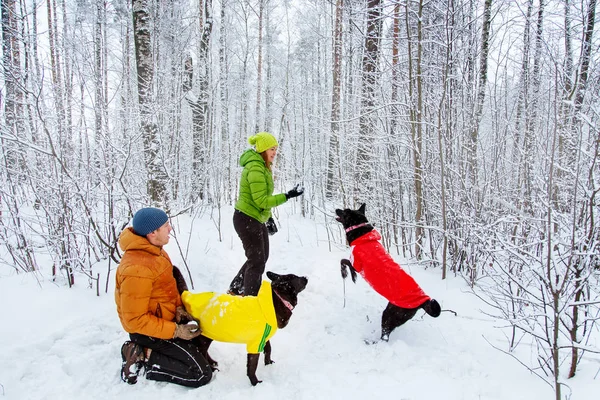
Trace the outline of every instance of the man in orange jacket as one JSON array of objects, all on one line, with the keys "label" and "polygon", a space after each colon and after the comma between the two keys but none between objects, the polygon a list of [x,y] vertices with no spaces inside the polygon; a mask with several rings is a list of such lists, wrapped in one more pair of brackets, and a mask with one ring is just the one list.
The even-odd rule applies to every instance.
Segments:
[{"label": "man in orange jacket", "polygon": [[197,387],[207,384],[212,379],[212,368],[202,355],[193,339],[200,335],[201,331],[197,325],[184,323],[193,319],[184,309],[174,275],[180,273],[172,264],[168,255],[162,247],[168,243],[171,228],[167,214],[162,210],[155,208],[142,208],[133,216],[132,227],[124,229],[120,236],[119,245],[125,251],[116,273],[115,299],[118,313],[122,326],[129,335],[131,340],[124,343],[121,350],[123,360],[121,374],[122,380],[130,384],[135,384],[141,368],[145,367],[147,379],[170,382],[190,387]]}]

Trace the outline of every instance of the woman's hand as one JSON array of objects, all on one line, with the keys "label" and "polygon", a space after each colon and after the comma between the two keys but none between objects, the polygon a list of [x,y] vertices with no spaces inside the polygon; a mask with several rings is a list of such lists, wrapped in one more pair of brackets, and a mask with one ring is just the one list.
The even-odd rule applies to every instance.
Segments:
[{"label": "woman's hand", "polygon": [[296,186],[285,194],[286,198],[286,199],[290,200],[289,199],[297,197],[303,194],[304,190],[304,188],[299,186],[301,185],[299,184],[296,185]]}]

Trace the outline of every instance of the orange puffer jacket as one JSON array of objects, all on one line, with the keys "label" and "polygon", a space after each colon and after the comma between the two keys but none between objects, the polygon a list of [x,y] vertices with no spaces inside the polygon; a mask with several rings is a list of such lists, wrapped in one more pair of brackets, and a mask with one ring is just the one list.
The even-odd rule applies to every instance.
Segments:
[{"label": "orange puffer jacket", "polygon": [[169,339],[173,338],[176,326],[174,321],[176,308],[182,304],[173,275],[173,266],[166,252],[161,248],[153,245],[144,237],[136,235],[131,228],[127,228],[120,234],[119,245],[125,252],[116,273],[116,279],[115,298],[118,314],[123,327],[128,333],[136,333],[163,339]]}]

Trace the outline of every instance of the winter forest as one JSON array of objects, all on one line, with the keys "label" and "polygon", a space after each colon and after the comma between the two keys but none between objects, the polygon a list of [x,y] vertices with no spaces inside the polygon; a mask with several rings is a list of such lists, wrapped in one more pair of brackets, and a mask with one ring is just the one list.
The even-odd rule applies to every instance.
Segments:
[{"label": "winter forest", "polygon": [[[537,356],[525,366],[552,385],[559,400],[563,381],[576,375],[580,358],[595,352],[600,320],[600,204],[600,36],[596,24],[597,0],[105,0],[1,0],[2,52],[0,79],[1,146],[0,191],[0,262],[20,273],[48,270],[66,287],[86,281],[92,293],[102,289],[104,277],[92,274],[92,266],[102,259],[119,263],[118,235],[138,208],[149,205],[164,207],[172,216],[201,209],[212,214],[216,225],[231,222],[219,209],[235,202],[240,169],[237,162],[249,136],[259,131],[271,131],[281,143],[274,174],[277,193],[300,181],[307,190],[294,211],[325,226],[334,241],[345,241],[332,217],[334,209],[368,204],[369,219],[377,226],[389,251],[439,271],[440,279],[462,277],[510,328],[509,348],[517,348],[525,337],[534,342]],[[51,263],[39,263],[41,254],[47,256]]]}]

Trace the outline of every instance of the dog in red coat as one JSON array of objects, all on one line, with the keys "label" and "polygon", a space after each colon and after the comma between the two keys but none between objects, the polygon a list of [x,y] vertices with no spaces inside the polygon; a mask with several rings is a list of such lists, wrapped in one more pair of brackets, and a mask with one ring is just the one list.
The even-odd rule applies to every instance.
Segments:
[{"label": "dog in red coat", "polygon": [[392,331],[414,317],[418,310],[422,309],[432,317],[438,317],[442,311],[438,302],[427,295],[420,287],[413,278],[396,263],[383,247],[380,242],[381,236],[369,223],[365,215],[366,204],[362,204],[358,210],[346,209],[342,210],[336,209],[336,220],[342,224],[345,230],[348,242],[352,249],[352,261],[345,259],[341,260],[342,278],[347,278],[347,266],[352,276],[352,280],[356,282],[356,271],[360,274],[374,290],[390,301],[382,314],[381,325],[381,339],[387,342]]}]

